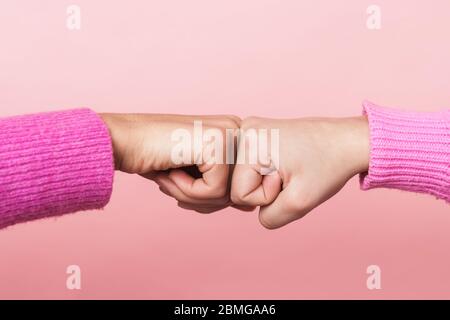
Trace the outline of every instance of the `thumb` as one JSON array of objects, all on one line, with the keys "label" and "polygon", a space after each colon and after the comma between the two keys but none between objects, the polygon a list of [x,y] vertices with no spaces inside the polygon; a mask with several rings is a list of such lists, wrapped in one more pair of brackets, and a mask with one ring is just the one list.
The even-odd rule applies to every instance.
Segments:
[{"label": "thumb", "polygon": [[302,217],[310,211],[307,200],[301,196],[305,190],[301,190],[302,186],[299,181],[293,180],[278,194],[276,199],[271,204],[260,207],[259,218],[260,222],[266,229],[275,229],[281,227]]}]

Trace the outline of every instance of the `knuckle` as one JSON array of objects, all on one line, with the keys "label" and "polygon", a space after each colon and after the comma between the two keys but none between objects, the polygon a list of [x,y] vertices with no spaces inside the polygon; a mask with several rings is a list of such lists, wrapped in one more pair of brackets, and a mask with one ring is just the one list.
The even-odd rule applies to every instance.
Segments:
[{"label": "knuckle", "polygon": [[261,117],[251,116],[249,117],[248,117],[243,120],[242,119],[241,127],[246,128],[252,127],[256,127],[258,123],[260,123],[262,118]]},{"label": "knuckle", "polygon": [[233,115],[228,115],[227,118],[229,122],[230,128],[239,128],[241,124],[241,120],[242,121],[240,117]]},{"label": "knuckle", "polygon": [[240,127],[240,121],[238,122],[237,120],[230,118],[224,118],[226,119],[222,120],[222,125],[224,128],[225,129],[236,129]]},{"label": "knuckle", "polygon": [[261,225],[266,229],[269,230],[273,230],[277,229],[277,227],[273,222],[269,221],[262,216],[260,216],[259,220]]},{"label": "knuckle", "polygon": [[220,185],[215,188],[211,190],[211,197],[216,198],[221,198],[219,199],[227,198],[228,196],[228,189],[226,185]]},{"label": "knuckle", "polygon": [[295,192],[288,203],[287,204],[288,210],[289,212],[293,212],[298,215],[302,216],[308,209],[308,204],[311,202],[307,195],[303,192]]},{"label": "knuckle", "polygon": [[293,212],[298,213],[304,210],[304,206],[305,207],[301,198],[298,198],[294,200],[296,201],[291,201],[291,202],[287,204],[288,210],[288,212]]},{"label": "knuckle", "polygon": [[231,202],[238,205],[246,205],[246,202],[242,194],[239,192],[235,190],[232,190],[230,197],[231,198]]}]

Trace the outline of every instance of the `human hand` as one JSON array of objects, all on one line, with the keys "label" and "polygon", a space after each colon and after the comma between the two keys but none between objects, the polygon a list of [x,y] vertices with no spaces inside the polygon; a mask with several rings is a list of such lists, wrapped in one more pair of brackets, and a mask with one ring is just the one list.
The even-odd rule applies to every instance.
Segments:
[{"label": "human hand", "polygon": [[[226,141],[226,129],[234,130],[234,135],[240,124],[240,118],[233,116],[192,116],[148,114],[100,114],[102,118],[109,128],[113,145],[116,169],[128,173],[137,174],[154,181],[158,184],[162,192],[176,199],[180,207],[203,213],[208,213],[225,208],[231,204],[229,195],[232,167],[225,159],[227,152],[231,152],[234,161],[235,150],[226,150],[227,145],[222,143],[222,155],[209,152],[214,141],[201,143],[200,150],[202,154],[202,159],[198,158],[195,153],[194,138],[187,147],[190,154],[188,161],[174,161],[174,151],[180,143],[174,137],[174,133],[181,130],[193,137],[195,136],[194,121],[201,121],[202,132],[212,132],[222,136],[223,141]],[[241,207],[237,208],[244,210],[249,210],[254,208]]]},{"label": "human hand", "polygon": [[[241,154],[249,154],[249,144],[246,137],[248,132],[252,129],[279,129],[279,151],[277,155],[271,154],[271,148],[268,148],[268,157],[257,163],[250,163],[239,159],[235,167],[232,180],[231,195],[232,202],[239,205],[252,206],[260,206],[259,219],[262,225],[269,229],[274,229],[285,225],[300,218],[331,197],[341,189],[350,178],[357,174],[368,170],[369,156],[369,131],[366,117],[362,117],[335,119],[329,118],[312,118],[281,120],[258,118],[249,118],[241,121],[242,135],[238,150],[238,160]],[[265,169],[273,170],[274,163],[279,163],[270,175],[261,175],[261,171]]]}]

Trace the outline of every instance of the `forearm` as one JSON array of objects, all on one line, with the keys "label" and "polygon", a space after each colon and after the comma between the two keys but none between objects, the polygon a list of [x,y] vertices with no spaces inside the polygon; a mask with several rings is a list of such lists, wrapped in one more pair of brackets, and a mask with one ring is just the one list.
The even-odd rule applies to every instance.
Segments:
[{"label": "forearm", "polygon": [[370,135],[370,160],[368,172],[361,174],[361,188],[365,190],[381,187],[398,189],[430,194],[450,202],[450,179],[449,175],[450,157],[450,121],[449,112],[422,113],[401,111],[380,107],[366,101],[363,106],[369,121]]},{"label": "forearm", "polygon": [[25,221],[83,210],[103,208],[107,203],[111,195],[113,175],[113,162],[111,141],[107,128],[99,117],[93,112],[87,109],[74,110],[0,119],[0,228]]}]

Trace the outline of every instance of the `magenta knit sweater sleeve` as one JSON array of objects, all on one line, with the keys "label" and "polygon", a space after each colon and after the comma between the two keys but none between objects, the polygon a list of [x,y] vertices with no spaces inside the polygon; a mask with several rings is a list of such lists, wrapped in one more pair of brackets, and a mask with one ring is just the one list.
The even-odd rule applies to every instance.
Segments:
[{"label": "magenta knit sweater sleeve", "polygon": [[393,188],[430,194],[450,202],[450,111],[430,113],[406,112],[378,106],[365,100],[363,104],[364,112],[368,117],[370,132],[370,161],[368,173],[360,175],[361,188],[365,190],[380,187]]},{"label": "magenta knit sweater sleeve", "polygon": [[0,119],[0,228],[21,222],[83,210],[103,208],[108,202],[111,194],[114,169],[112,147],[108,130],[97,114],[87,108],[67,111],[37,114]]}]

